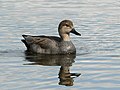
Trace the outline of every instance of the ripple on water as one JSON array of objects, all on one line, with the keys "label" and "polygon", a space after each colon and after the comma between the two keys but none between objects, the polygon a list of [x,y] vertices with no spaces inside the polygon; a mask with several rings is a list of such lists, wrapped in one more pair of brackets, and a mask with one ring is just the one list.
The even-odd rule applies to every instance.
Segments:
[{"label": "ripple on water", "polygon": [[[119,14],[120,16],[119,5],[119,1],[117,0],[66,0],[68,1],[62,0],[52,0],[54,1],[46,0],[48,1],[42,0],[43,1],[35,0],[31,0],[27,1],[23,0],[0,0],[0,48],[0,86],[1,90],[9,90],[7,89],[15,90],[17,89],[22,90],[26,89],[33,90],[50,89],[48,90],[58,89],[67,90],[71,89],[76,90],[80,89],[85,90],[94,90],[92,89],[105,90],[107,89],[112,90],[120,90],[120,29],[119,31],[120,26],[119,21],[120,23]],[[64,19],[70,19],[74,22],[76,30],[82,34],[81,38],[71,34],[71,38],[76,47],[77,51],[76,57],[72,61],[70,57],[59,57],[59,58],[48,56],[50,57],[45,56],[39,57],[32,55],[27,55],[24,53],[25,47],[20,40],[22,38],[21,34],[25,34],[42,35],[40,34],[53,35],[58,36],[57,29],[59,22]],[[71,71],[69,73],[82,74],[78,77],[69,78],[70,83],[69,84],[74,86],[69,87],[65,87],[66,82],[62,83],[61,82],[63,78],[61,78],[59,73],[62,69],[60,65],[69,66],[63,69],[63,71]]]}]

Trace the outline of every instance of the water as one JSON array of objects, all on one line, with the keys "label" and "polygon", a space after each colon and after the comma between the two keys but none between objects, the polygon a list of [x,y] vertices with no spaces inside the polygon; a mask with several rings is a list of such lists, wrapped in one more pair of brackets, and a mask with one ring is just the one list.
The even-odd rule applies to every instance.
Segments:
[{"label": "water", "polygon": [[[54,90],[58,89],[67,90],[119,90],[120,88],[120,29],[120,1],[118,0],[66,0],[68,1],[62,0],[4,0],[0,0],[0,90]],[[58,36],[57,29],[59,22],[64,19],[69,19],[73,21],[75,25],[76,30],[83,35],[80,37],[71,34],[71,40],[75,45],[77,49],[77,54],[70,56],[43,56],[33,55],[24,52],[26,48],[25,48],[24,44],[20,41],[22,38],[22,34],[42,35],[46,34],[47,35],[51,35]],[[73,73],[73,76],[69,75]]]}]

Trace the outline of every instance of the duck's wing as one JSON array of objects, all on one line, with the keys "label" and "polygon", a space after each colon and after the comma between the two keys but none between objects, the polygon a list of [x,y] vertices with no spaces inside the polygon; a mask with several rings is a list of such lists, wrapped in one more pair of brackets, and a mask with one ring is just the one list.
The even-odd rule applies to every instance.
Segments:
[{"label": "duck's wing", "polygon": [[57,43],[61,41],[62,40],[58,37],[50,36],[36,36],[26,35],[22,35],[24,38],[22,41],[26,46],[29,51],[30,45],[31,45],[35,44],[40,46],[41,48],[46,49],[51,47],[55,47],[59,44]]}]

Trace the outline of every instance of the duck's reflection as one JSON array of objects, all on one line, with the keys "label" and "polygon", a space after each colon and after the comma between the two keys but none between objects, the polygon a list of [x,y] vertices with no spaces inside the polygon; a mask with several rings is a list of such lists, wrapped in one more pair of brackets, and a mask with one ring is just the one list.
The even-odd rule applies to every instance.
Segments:
[{"label": "duck's reflection", "polygon": [[29,63],[24,65],[37,65],[52,66],[61,66],[60,69],[58,76],[59,74],[59,85],[72,86],[73,86],[73,84],[74,80],[72,80],[76,77],[80,76],[80,73],[70,73],[70,65],[71,67],[73,62],[74,64],[74,60],[76,56],[75,54],[67,55],[47,55],[33,54],[29,52],[25,52],[25,56],[26,60],[27,60],[31,62],[32,62],[34,63]]}]

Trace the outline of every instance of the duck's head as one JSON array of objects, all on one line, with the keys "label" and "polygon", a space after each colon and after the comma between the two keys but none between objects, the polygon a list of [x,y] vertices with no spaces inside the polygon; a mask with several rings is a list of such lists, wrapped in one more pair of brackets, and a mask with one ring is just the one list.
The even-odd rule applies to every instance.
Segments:
[{"label": "duck's head", "polygon": [[81,34],[77,32],[74,28],[72,21],[68,20],[64,20],[60,22],[58,29],[59,34],[64,41],[70,41],[69,34],[72,33],[76,35],[82,36],[81,35]]}]

